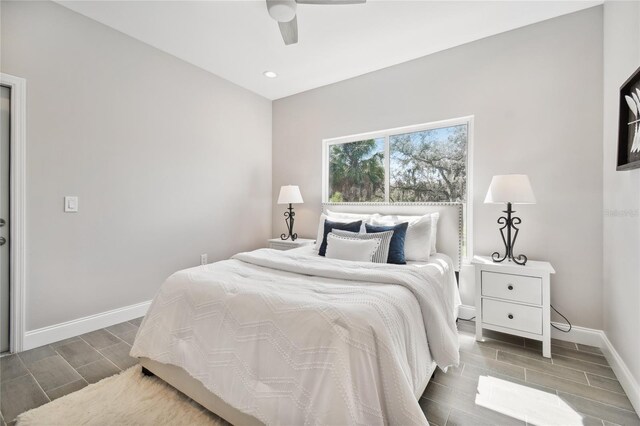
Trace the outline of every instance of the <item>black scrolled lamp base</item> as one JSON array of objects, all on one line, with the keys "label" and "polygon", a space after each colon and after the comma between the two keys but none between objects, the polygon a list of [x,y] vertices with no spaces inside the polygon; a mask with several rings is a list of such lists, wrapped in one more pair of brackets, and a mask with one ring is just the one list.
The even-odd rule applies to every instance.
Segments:
[{"label": "black scrolled lamp base", "polygon": [[291,241],[295,241],[297,238],[297,233],[293,232],[295,212],[294,213],[292,205],[290,202],[288,209],[284,214],[285,218],[285,222],[287,225],[288,231],[288,235],[284,233],[280,236],[282,240],[286,240],[291,238]]},{"label": "black scrolled lamp base", "polygon": [[521,219],[518,217],[512,217],[513,212],[511,203],[507,203],[507,210],[503,211],[508,215],[505,217],[503,216],[498,219],[497,223],[503,225],[501,228],[499,228],[505,248],[505,253],[503,257],[498,252],[494,252],[491,257],[494,262],[501,262],[507,259],[519,265],[525,265],[528,259],[525,255],[521,254],[514,257],[513,250],[517,236],[519,232],[519,228],[515,226],[521,224]]}]

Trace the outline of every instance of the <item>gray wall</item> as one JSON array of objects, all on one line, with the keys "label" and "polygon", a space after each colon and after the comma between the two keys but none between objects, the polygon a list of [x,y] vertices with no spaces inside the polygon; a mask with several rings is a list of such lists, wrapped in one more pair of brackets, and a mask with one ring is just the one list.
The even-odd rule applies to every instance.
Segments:
[{"label": "gray wall", "polygon": [[604,9],[604,134],[603,142],[604,192],[604,331],[635,378],[636,383],[640,383],[640,343],[638,327],[640,322],[640,170],[616,172],[618,118],[619,106],[619,88],[640,65],[640,2],[605,2]]},{"label": "gray wall", "polygon": [[[52,2],[1,3],[1,70],[27,79],[27,331],[151,299],[163,280],[174,271],[199,264],[200,253],[208,253],[210,261],[226,258],[234,253],[263,246],[271,228],[271,162],[271,116],[272,102]],[[79,214],[63,214],[64,195],[79,195]]]},{"label": "gray wall", "polygon": [[[602,119],[602,7],[597,7],[505,33],[345,81],[275,101],[273,107],[273,193],[283,184],[299,184],[306,203],[297,207],[296,224],[299,236],[314,237],[321,205],[321,155],[322,139],[475,114],[474,180],[473,185],[475,254],[487,254],[502,247],[496,223],[502,206],[484,205],[483,200],[493,174],[525,173],[530,176],[539,204],[516,207],[524,222],[516,248],[530,257],[552,262],[558,272],[552,281],[552,303],[578,325],[600,329],[602,325],[602,162],[601,151]],[[283,206],[273,205],[273,236],[283,231]],[[473,283],[467,278],[461,287],[464,303],[473,305]]]}]

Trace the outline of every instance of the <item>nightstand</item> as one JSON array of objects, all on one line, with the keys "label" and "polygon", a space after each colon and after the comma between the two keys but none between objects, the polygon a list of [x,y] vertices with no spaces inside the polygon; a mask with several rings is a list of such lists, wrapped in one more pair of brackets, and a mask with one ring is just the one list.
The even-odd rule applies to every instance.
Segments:
[{"label": "nightstand", "polygon": [[487,329],[519,336],[543,342],[543,357],[551,358],[550,337],[550,277],[555,271],[550,262],[528,261],[524,266],[511,262],[494,263],[490,257],[480,256],[475,256],[472,262],[475,267],[476,297],[476,340],[483,341],[482,330]]},{"label": "nightstand", "polygon": [[283,240],[279,238],[268,239],[268,248],[280,250],[288,250],[305,246],[314,245],[316,240],[310,239],[298,238],[294,241],[288,240]]}]

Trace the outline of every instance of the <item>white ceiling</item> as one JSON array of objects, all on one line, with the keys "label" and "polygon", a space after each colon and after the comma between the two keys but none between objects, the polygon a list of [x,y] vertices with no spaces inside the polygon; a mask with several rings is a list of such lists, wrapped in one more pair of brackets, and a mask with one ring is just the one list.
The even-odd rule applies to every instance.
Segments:
[{"label": "white ceiling", "polygon": [[[369,0],[366,4],[321,6],[315,5],[298,5],[299,44],[284,46],[276,22],[268,16],[265,1],[59,1],[60,4],[270,99],[276,99],[353,77],[516,28],[597,5],[600,1],[437,1]],[[279,76],[273,80],[262,76],[265,70],[275,71]]]}]

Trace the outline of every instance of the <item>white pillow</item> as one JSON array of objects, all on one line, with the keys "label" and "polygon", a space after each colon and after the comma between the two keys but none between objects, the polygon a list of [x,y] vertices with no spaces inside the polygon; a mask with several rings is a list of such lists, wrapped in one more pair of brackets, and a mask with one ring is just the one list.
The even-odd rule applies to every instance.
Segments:
[{"label": "white pillow", "polygon": [[349,219],[350,222],[361,220],[364,222],[368,222],[372,216],[371,214],[347,213],[337,212],[327,209],[326,210],[326,215],[331,218],[342,219]]},{"label": "white pillow", "polygon": [[328,258],[364,262],[372,262],[373,257],[380,245],[381,239],[377,238],[365,240],[339,236],[330,232],[327,236],[327,247],[325,257]]},{"label": "white pillow", "polygon": [[[387,215],[381,215],[376,213],[372,216],[371,220],[372,224],[389,226],[404,222],[412,222],[423,216],[422,215],[418,216],[409,216]],[[403,220],[399,219],[403,217]]]},{"label": "white pillow", "polygon": [[391,239],[392,239],[394,232],[393,230],[389,231],[374,233],[357,233],[343,230],[333,229],[331,232],[338,236],[347,237],[347,238],[364,240],[375,239],[380,239],[380,244],[378,249],[372,258],[372,262],[377,263],[387,263]]},{"label": "white pillow", "polygon": [[431,214],[432,220],[432,227],[431,248],[431,254],[433,254],[437,253],[436,246],[437,236],[439,213],[437,212]]},{"label": "white pillow", "polygon": [[316,241],[315,250],[318,251],[323,241],[324,237],[324,224],[325,220],[342,223],[348,223],[355,222],[359,220],[363,220],[362,221],[360,232],[366,232],[364,223],[370,221],[371,215],[359,215],[343,213],[330,212],[334,215],[327,215],[323,213],[320,215],[318,228]]},{"label": "white pillow", "polygon": [[431,254],[435,253],[435,243],[438,213],[431,213],[420,216],[405,216],[391,215],[383,216],[375,214],[371,220],[372,224],[390,226],[405,222],[409,223],[406,234],[404,247],[406,260],[411,261],[428,261]]},{"label": "white pillow", "polygon": [[429,260],[431,250],[432,228],[432,219],[431,215],[426,215],[413,222],[409,222],[405,239],[405,259],[408,261],[420,261],[425,262]]}]

